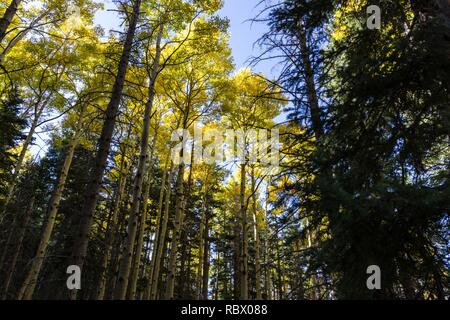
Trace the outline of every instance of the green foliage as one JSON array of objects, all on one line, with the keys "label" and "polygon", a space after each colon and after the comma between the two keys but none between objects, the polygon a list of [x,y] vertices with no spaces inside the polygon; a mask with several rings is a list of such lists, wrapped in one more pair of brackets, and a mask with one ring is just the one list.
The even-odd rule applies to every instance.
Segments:
[{"label": "green foliage", "polygon": [[2,126],[0,133],[0,202],[2,202],[6,195],[8,183],[11,181],[11,177],[16,158],[16,154],[13,149],[14,149],[23,137],[22,132],[26,124],[26,121],[20,117],[21,105],[22,101],[19,96],[16,90],[11,90],[0,102],[0,122]]}]

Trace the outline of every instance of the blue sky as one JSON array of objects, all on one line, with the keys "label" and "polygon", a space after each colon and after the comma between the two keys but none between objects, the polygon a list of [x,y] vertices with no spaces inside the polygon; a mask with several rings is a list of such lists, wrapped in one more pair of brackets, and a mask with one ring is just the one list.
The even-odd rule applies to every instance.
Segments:
[{"label": "blue sky", "polygon": [[[249,20],[256,17],[261,8],[257,6],[260,0],[225,0],[224,7],[220,10],[219,15],[223,17],[227,17],[230,21],[230,44],[237,69],[247,66],[250,58],[255,55],[261,50],[253,44],[267,31],[267,26],[263,23],[253,23]],[[96,18],[96,23],[102,26],[105,30],[118,29],[120,22],[116,12],[108,12],[107,9],[114,9],[115,7],[111,0],[104,0],[105,10],[97,13]],[[271,78],[275,77],[276,73],[275,63],[271,60],[266,62],[262,62],[252,69],[256,72],[263,72],[267,77]]]},{"label": "blue sky", "polygon": [[[261,50],[254,44],[268,29],[264,23],[258,22],[257,23],[249,21],[257,16],[262,7],[257,5],[261,0],[226,0],[223,9],[218,13],[224,17],[228,17],[230,21],[230,27],[229,31],[231,36],[230,43],[237,69],[248,65],[248,60],[250,57],[258,54]],[[274,70],[273,69],[274,62],[268,61],[259,63],[254,69],[254,71],[262,72],[270,78]]]},{"label": "blue sky", "polygon": [[[258,15],[260,8],[258,4],[261,0],[225,0],[224,6],[219,12],[219,16],[226,17],[230,20],[230,26],[229,30],[230,36],[230,45],[235,63],[236,69],[248,66],[250,57],[257,55],[260,49],[253,44],[267,31],[267,26],[263,23],[252,23],[250,20]],[[103,0],[104,6],[104,10],[97,12],[95,19],[95,23],[103,27],[108,36],[110,30],[119,30],[121,21],[117,16],[117,12],[107,10],[116,8],[115,4],[110,0]],[[276,65],[276,61],[265,61],[252,68],[254,72],[261,72],[268,78],[276,78],[277,70]],[[37,141],[37,145],[32,147],[32,153],[37,154],[45,152],[45,142],[48,137],[43,134]],[[279,122],[284,121],[284,113],[274,121]]]}]

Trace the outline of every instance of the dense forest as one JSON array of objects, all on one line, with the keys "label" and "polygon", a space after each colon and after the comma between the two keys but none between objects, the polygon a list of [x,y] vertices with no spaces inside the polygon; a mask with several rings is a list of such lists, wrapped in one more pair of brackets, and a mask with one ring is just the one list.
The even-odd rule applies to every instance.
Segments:
[{"label": "dense forest", "polygon": [[[2,299],[69,299],[116,300],[195,299],[203,300],[440,299],[450,298],[450,2],[446,0],[302,0],[254,1],[258,14],[248,19],[268,30],[254,45],[259,49],[243,70],[235,67],[229,42],[229,21],[218,14],[222,0],[114,0],[121,29],[108,32],[95,23],[95,15],[104,6],[100,0],[0,0],[0,295]],[[380,28],[369,28],[370,5],[381,9]],[[278,76],[270,77],[252,70],[260,63],[271,63]],[[375,288],[369,288],[370,266],[379,268],[381,283]],[[236,147],[238,156],[219,151]]]}]

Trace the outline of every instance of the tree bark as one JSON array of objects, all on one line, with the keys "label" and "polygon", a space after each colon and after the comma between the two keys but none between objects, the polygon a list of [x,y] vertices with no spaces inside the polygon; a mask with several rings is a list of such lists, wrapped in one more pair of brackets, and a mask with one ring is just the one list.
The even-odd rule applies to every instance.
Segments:
[{"label": "tree bark", "polygon": [[209,274],[209,266],[210,268],[209,255],[210,250],[209,241],[209,221],[207,216],[205,219],[205,229],[203,253],[203,262],[202,293],[201,298],[204,300],[208,300],[208,294]]},{"label": "tree bark", "polygon": [[[151,298],[151,293],[153,280],[153,276],[155,268],[155,262],[159,244],[159,240],[162,230],[162,226],[161,226],[163,218],[162,216],[163,212],[163,205],[164,195],[166,187],[166,183],[168,174],[167,170],[163,170],[162,182],[159,196],[157,216],[156,227],[150,265],[148,273],[148,281],[145,296],[146,301]],[[167,168],[168,165],[169,155],[166,156],[165,164],[164,168]]]},{"label": "tree bark", "polygon": [[[116,235],[118,231],[117,227],[120,207],[123,197],[125,191],[128,169],[129,171],[129,166],[126,162],[126,157],[127,147],[125,144],[122,154],[119,171],[119,180],[117,194],[114,205],[110,221],[108,224],[106,233],[105,238],[105,250],[100,268],[100,277],[99,282],[97,286],[97,300],[103,300],[105,295],[107,272],[109,264],[110,266],[112,249],[116,239]],[[131,125],[127,136],[129,137],[131,129]]]},{"label": "tree bark", "polygon": [[82,109],[74,135],[71,140],[68,148],[64,163],[61,170],[58,182],[53,192],[48,209],[48,216],[35,257],[33,259],[30,268],[24,281],[19,291],[17,298],[19,300],[23,299],[28,300],[32,298],[42,266],[45,256],[53,231],[60,203],[64,190],[67,177],[73,160],[74,152],[77,147],[82,128],[83,116],[84,111]]},{"label": "tree bark", "polygon": [[161,227],[161,231],[157,240],[156,254],[154,258],[154,265],[153,274],[151,278],[151,286],[150,299],[155,300],[157,296],[157,293],[160,275],[160,269],[162,262],[163,251],[165,246],[165,241],[169,216],[169,212],[171,193],[171,189],[172,173],[173,169],[172,164],[168,172],[167,185],[164,213],[162,217]]},{"label": "tree bark", "polygon": [[22,0],[12,0],[5,12],[3,16],[0,20],[0,42],[2,42],[6,36],[7,30],[13,19],[15,15]]},{"label": "tree bark", "polygon": [[267,221],[266,218],[268,214],[268,205],[270,197],[270,190],[271,180],[270,177],[266,188],[265,211],[265,216],[263,217],[264,229],[264,254],[265,276],[265,284],[266,300],[272,300],[272,289],[271,270],[269,252],[270,254],[269,240],[270,236],[269,229],[267,225]]},{"label": "tree bark", "polygon": [[170,250],[167,281],[165,293],[164,298],[168,300],[174,299],[175,275],[176,271],[176,259],[178,251],[178,245],[180,241],[181,233],[181,229],[183,222],[183,207],[184,179],[184,163],[179,163],[178,170],[176,186],[176,205],[175,212],[174,227]]},{"label": "tree bark", "polygon": [[[193,222],[193,218],[190,214],[189,216],[188,213],[192,185],[192,181],[194,160],[194,153],[195,143],[192,143],[191,148],[191,154],[188,178],[187,183],[187,187],[184,193],[183,203],[182,210],[182,217],[186,217],[183,220],[180,239],[182,245],[181,250],[179,286],[179,295],[182,299],[185,294],[186,284],[190,282],[190,264],[191,248],[189,238],[189,228]],[[188,273],[185,269],[186,265],[186,260],[188,263]]]},{"label": "tree bark", "polygon": [[201,300],[203,296],[203,292],[202,288],[203,284],[204,265],[203,261],[204,259],[204,254],[205,250],[203,250],[205,244],[205,240],[204,233],[206,228],[207,212],[207,208],[206,199],[208,184],[208,176],[210,174],[206,171],[205,179],[203,187],[202,204],[200,221],[198,238],[199,240],[199,255],[198,259],[197,282],[197,299]]},{"label": "tree bark", "polygon": [[310,111],[313,130],[317,138],[321,137],[323,134],[323,126],[321,118],[321,114],[317,92],[315,85],[314,74],[310,58],[310,51],[307,42],[306,33],[304,25],[300,19],[299,28],[299,40],[301,52],[301,56],[302,64],[304,68],[304,75],[306,87],[306,92],[308,99]]},{"label": "tree bark", "polygon": [[260,247],[260,237],[259,226],[260,222],[258,217],[257,208],[257,197],[256,192],[257,194],[255,179],[254,166],[252,166],[251,176],[252,194],[252,202],[253,224],[253,231],[255,250],[255,280],[256,300],[262,300],[261,283],[261,274]]},{"label": "tree bark", "polygon": [[[141,215],[139,223],[139,230],[137,238],[135,258],[133,262],[130,278],[129,299],[132,300],[136,299],[136,288],[139,275],[140,264],[143,246],[144,235],[145,231],[147,216],[148,200],[151,187],[153,181],[152,179],[153,157],[154,152],[155,148],[153,146],[152,149],[150,159],[150,163],[148,167],[147,181],[145,187],[143,194],[143,206]],[[157,137],[157,130],[154,137],[153,145],[155,145]]]},{"label": "tree bark", "polygon": [[241,171],[240,175],[241,180],[240,185],[240,197],[239,195],[240,207],[241,221],[242,237],[241,244],[242,242],[241,264],[240,287],[240,300],[248,300],[248,225],[247,218],[245,193],[246,183],[246,164],[244,161],[241,165]]},{"label": "tree bark", "polygon": [[240,298],[240,289],[241,267],[241,250],[242,245],[241,237],[242,239],[240,224],[241,219],[239,205],[239,199],[237,183],[235,181],[234,187],[234,191],[233,189],[235,195],[234,200],[234,244],[234,269],[233,280],[234,284],[233,291],[233,295],[236,300]]},{"label": "tree bark", "polygon": [[277,242],[276,246],[277,254],[277,268],[278,288],[278,300],[283,300],[284,296],[283,283],[283,279],[282,268],[281,257],[279,241],[278,237],[276,237],[276,242]]},{"label": "tree bark", "polygon": [[204,266],[203,262],[204,256],[204,251],[203,249],[205,244],[204,243],[205,240],[204,233],[206,222],[206,195],[205,197],[206,191],[206,185],[205,188],[202,203],[202,208],[200,222],[198,238],[199,236],[199,255],[198,260],[197,283],[197,299],[202,299],[202,288],[203,280]]},{"label": "tree bark", "polygon": [[150,125],[155,94],[155,84],[159,69],[159,62],[161,51],[161,46],[160,48],[163,30],[163,26],[161,23],[157,39],[155,61],[154,59],[150,80],[149,78],[148,99],[145,107],[143,129],[141,139],[140,153],[133,194],[133,201],[128,224],[128,231],[123,259],[120,266],[119,271],[118,284],[115,295],[115,299],[123,300],[126,296],[135,242],[139,215],[139,211],[142,194],[142,188],[144,177],[145,167],[147,163]]},{"label": "tree bark", "polygon": [[[78,235],[73,247],[70,264],[77,265],[82,270],[86,255],[89,238],[89,234],[93,221],[99,193],[101,186],[103,175],[106,168],[106,164],[110,149],[112,137],[118,112],[120,102],[122,95],[126,73],[137,26],[141,4],[141,0],[135,0],[133,6],[133,11],[130,20],[125,42],[120,60],[116,79],[113,88],[111,98],[106,111],[106,118],[103,125],[94,167],[92,174],[92,179],[87,189],[86,203],[83,209],[83,214],[78,232]],[[71,290],[69,296],[72,300],[77,298],[77,290]]]}]

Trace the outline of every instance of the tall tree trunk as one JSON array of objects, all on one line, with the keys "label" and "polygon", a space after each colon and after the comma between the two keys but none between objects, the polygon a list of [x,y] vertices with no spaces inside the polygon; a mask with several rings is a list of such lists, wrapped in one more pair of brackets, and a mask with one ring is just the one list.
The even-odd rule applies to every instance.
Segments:
[{"label": "tall tree trunk", "polygon": [[[164,195],[166,187],[168,174],[167,170],[163,170],[163,173],[161,187],[159,197],[157,214],[156,227],[151,257],[149,270],[148,273],[148,281],[146,289],[145,298],[147,300],[151,298],[151,294],[153,278],[153,273],[154,275],[156,257],[158,249],[160,235],[162,231],[162,224],[163,216],[162,218],[163,210],[163,205]],[[169,153],[166,157],[164,168],[168,167]],[[169,189],[170,187],[170,180],[169,182]]]},{"label": "tall tree trunk", "polygon": [[233,295],[236,300],[240,298],[240,289],[241,267],[241,250],[242,245],[241,237],[242,239],[240,224],[241,226],[241,216],[239,206],[239,197],[237,184],[235,181],[234,188],[234,222],[234,267],[233,280],[234,286],[233,291]]},{"label": "tall tree trunk", "polygon": [[202,206],[200,222],[199,231],[198,238],[199,236],[199,255],[198,260],[197,283],[197,299],[202,299],[202,288],[203,280],[204,266],[203,262],[204,256],[204,242],[205,240],[204,233],[206,222],[206,190],[207,188],[205,184],[203,193]]},{"label": "tall tree trunk", "polygon": [[241,171],[240,175],[241,180],[240,185],[240,197],[239,195],[240,207],[241,220],[242,238],[241,242],[242,244],[241,262],[240,293],[240,300],[248,300],[248,228],[245,191],[246,185],[246,164],[244,161],[241,165]]},{"label": "tall tree trunk", "polygon": [[22,0],[12,0],[5,12],[3,16],[0,20],[0,42],[2,42],[6,35],[7,31],[7,30],[13,19],[15,15]]},{"label": "tall tree trunk", "polygon": [[[123,240],[120,236],[124,234],[126,227],[125,223],[127,214],[129,210],[130,196],[129,190],[131,190],[133,185],[133,179],[127,174],[133,170],[134,164],[131,162],[128,167],[128,171],[124,173],[125,177],[125,191],[123,194],[123,200],[120,205],[117,223],[114,227],[113,232],[114,236],[114,240],[112,249],[110,262],[106,272],[108,272],[107,279],[107,283],[105,297],[107,299],[113,299],[116,285],[117,281],[118,271],[119,266],[123,252]],[[131,152],[132,156],[135,152]]]},{"label": "tall tree trunk", "polygon": [[108,280],[106,283],[105,294],[103,299],[113,299],[116,285],[117,281],[118,270],[121,258],[123,251],[123,242],[119,236],[124,233],[124,225],[120,222],[125,220],[127,210],[127,206],[128,200],[124,199],[121,206],[121,210],[119,210],[119,216],[116,224],[113,229],[115,234],[112,248],[110,261],[108,265],[104,275],[105,281]]},{"label": "tall tree trunk", "polygon": [[[312,283],[313,287],[312,292],[312,298],[316,300],[320,299],[320,293],[318,287],[318,280],[316,275],[312,275]],[[313,246],[313,237],[312,230],[309,229],[307,225],[308,232],[307,230],[308,248],[312,248]]]},{"label": "tall tree trunk", "polygon": [[127,236],[124,255],[119,270],[118,284],[115,295],[115,299],[125,300],[129,277],[134,249],[139,215],[139,211],[142,194],[142,188],[144,177],[145,167],[147,163],[150,125],[155,94],[155,84],[159,69],[160,62],[161,46],[160,47],[163,30],[163,25],[161,24],[157,38],[155,59],[153,65],[150,80],[149,78],[148,99],[145,107],[143,129],[141,139],[140,154],[133,192],[133,201],[129,219]]},{"label": "tall tree trunk", "polygon": [[258,217],[257,208],[257,194],[256,196],[257,191],[256,187],[255,178],[254,166],[252,166],[251,175],[252,200],[253,225],[253,229],[255,257],[255,280],[256,300],[262,300],[261,283],[261,274],[260,247],[260,239],[259,226],[260,222]]},{"label": "tall tree trunk", "polygon": [[74,152],[77,147],[82,128],[83,116],[84,111],[82,109],[74,135],[70,141],[64,163],[61,170],[58,182],[53,192],[48,209],[48,215],[47,219],[36,254],[31,263],[30,268],[20,289],[18,294],[17,299],[22,300],[20,299],[28,300],[32,298],[39,275],[53,231],[60,203],[64,190],[67,177],[73,160]]},{"label": "tall tree trunk", "polygon": [[172,238],[169,258],[168,273],[165,293],[164,298],[168,300],[174,299],[175,275],[176,271],[176,259],[178,251],[178,245],[180,241],[181,233],[181,229],[183,222],[183,207],[184,181],[184,170],[185,168],[183,163],[179,163],[178,170],[176,186],[176,202],[173,234]]},{"label": "tall tree trunk", "polygon": [[157,241],[156,252],[155,256],[152,260],[154,267],[151,279],[151,284],[150,299],[154,301],[157,297],[157,292],[159,283],[160,273],[161,264],[162,264],[163,251],[165,247],[165,243],[169,213],[171,193],[171,186],[173,167],[172,163],[168,171],[167,186],[164,213],[162,217],[161,228]]},{"label": "tall tree trunk", "polygon": [[[143,193],[143,200],[142,211],[139,223],[139,231],[137,236],[135,257],[133,262],[130,276],[130,280],[129,295],[128,299],[132,300],[136,299],[136,288],[139,275],[140,264],[143,246],[144,236],[147,218],[148,204],[148,200],[151,187],[153,181],[152,176],[153,160],[153,156],[155,148],[156,147],[152,147],[148,169],[147,179],[144,192]],[[157,130],[153,140],[153,146],[155,145],[157,137]]]},{"label": "tall tree trunk", "polygon": [[268,207],[270,196],[270,189],[271,181],[270,176],[268,181],[266,190],[265,209],[265,214],[263,218],[264,230],[264,254],[265,276],[265,284],[266,300],[272,300],[272,291],[271,270],[270,259],[269,255],[270,251],[269,242],[270,234],[266,218],[269,212]]},{"label": "tall tree trunk", "polygon": [[213,293],[214,300],[218,300],[219,296],[219,283],[220,265],[220,254],[219,250],[217,250],[216,255],[216,269],[215,282],[214,295]]},{"label": "tall tree trunk", "polygon": [[[182,217],[184,217],[182,226],[181,243],[181,262],[179,282],[179,295],[182,299],[185,295],[186,284],[190,282],[190,262],[191,248],[189,238],[189,228],[193,222],[193,217],[190,215],[188,213],[192,184],[193,171],[194,159],[194,153],[195,143],[192,143],[191,148],[191,154],[188,178],[187,183],[187,187],[184,193],[183,203],[182,210]],[[185,270],[186,264],[186,260],[188,263],[188,271]]]},{"label": "tall tree trunk", "polygon": [[9,268],[5,273],[7,277],[4,283],[2,299],[7,299],[7,297],[11,281],[15,273],[16,264],[23,245],[24,236],[33,212],[34,208],[35,196],[33,195],[26,211],[22,223],[16,235],[15,233],[15,241],[16,245],[13,251],[12,257]]},{"label": "tall tree trunk", "polygon": [[278,284],[277,282],[278,288],[278,300],[283,300],[284,296],[283,283],[283,277],[282,270],[281,255],[279,241],[278,237],[276,237],[276,242],[277,242],[276,246],[277,260],[277,272]]},{"label": "tall tree trunk", "polygon": [[[172,237],[169,257],[168,272],[166,286],[164,295],[164,299],[169,300],[174,298],[174,294],[176,270],[176,266],[178,250],[178,244],[180,243],[182,227],[183,227],[184,213],[184,204],[185,206],[184,198],[185,194],[184,189],[184,179],[185,165],[183,161],[186,150],[185,149],[185,141],[182,141],[183,145],[180,151],[180,163],[178,166],[178,172],[175,187],[175,212],[173,236]],[[181,113],[182,124],[181,128],[184,130],[188,129],[188,122],[191,109],[191,91],[189,92],[186,103],[185,108]],[[190,80],[188,85],[191,90],[192,86],[192,82]]]},{"label": "tall tree trunk", "polygon": [[199,248],[198,266],[197,275],[197,299],[201,299],[204,297],[202,288],[203,284],[204,270],[204,254],[205,250],[203,249],[205,245],[205,240],[204,233],[206,228],[207,214],[207,206],[206,199],[208,187],[208,181],[209,171],[207,171],[205,175],[203,186],[202,204],[200,221],[198,238]]},{"label": "tall tree trunk", "polygon": [[269,250],[268,237],[266,236],[264,248],[265,256],[265,285],[266,299],[268,300],[272,300],[272,287],[271,274],[271,270],[269,262],[270,261],[269,256]]},{"label": "tall tree trunk", "polygon": [[301,52],[301,56],[302,64],[304,68],[304,76],[306,87],[306,92],[308,100],[312,124],[313,130],[317,138],[321,137],[323,134],[323,126],[321,118],[321,113],[319,105],[319,101],[315,84],[314,75],[314,70],[313,70],[310,58],[310,51],[307,42],[306,31],[302,20],[300,20],[299,27],[299,31],[298,35]]},{"label": "tall tree trunk", "polygon": [[[126,162],[126,153],[128,148],[125,143],[121,158],[119,173],[119,180],[116,197],[110,220],[108,224],[105,239],[105,251],[102,258],[102,262],[100,268],[100,275],[99,282],[97,285],[97,293],[96,300],[103,300],[105,295],[108,266],[110,265],[112,254],[112,250],[116,239],[116,235],[118,232],[118,220],[121,204],[125,190],[129,166]],[[131,129],[131,125],[126,136],[129,137]]]},{"label": "tall tree trunk", "polygon": [[209,221],[207,216],[205,219],[205,228],[203,252],[203,262],[202,293],[201,298],[204,300],[208,300],[208,294],[209,274],[209,266],[210,268],[209,255],[210,250],[209,241]]},{"label": "tall tree trunk", "polygon": [[[302,20],[299,20],[299,31],[298,35],[301,52],[301,58],[304,69],[304,77],[306,86],[306,90],[311,116],[312,128],[317,140],[323,136],[324,132],[323,122],[321,118],[321,112],[319,104],[319,100],[315,84],[315,76],[311,61],[311,54],[306,33],[306,29]],[[324,167],[318,177],[318,181],[320,181],[322,177],[327,181],[332,181],[332,174],[329,168]],[[334,229],[336,212],[338,212],[338,208],[335,207],[329,211],[329,217],[331,229],[332,231]],[[319,299],[320,294],[317,288],[317,277],[313,276],[313,281],[314,289],[313,294],[315,299]],[[323,201],[328,203],[329,195],[329,191],[325,190],[323,192]],[[308,230],[308,236],[309,246],[311,246],[313,242],[311,230]],[[319,189],[323,189],[323,186],[319,185]]]},{"label": "tall tree trunk", "polygon": [[[111,98],[106,111],[106,116],[99,141],[92,178],[87,189],[86,203],[83,209],[83,214],[75,243],[72,251],[70,264],[77,265],[82,271],[89,240],[89,234],[93,221],[99,193],[101,186],[103,175],[106,168],[106,164],[110,149],[112,137],[118,112],[120,102],[122,95],[126,73],[137,26],[141,4],[141,0],[135,0],[133,6],[133,11],[131,16],[124,46],[118,67],[117,76],[113,88]],[[76,299],[77,294],[77,290],[71,290],[70,295],[70,299]]]}]

